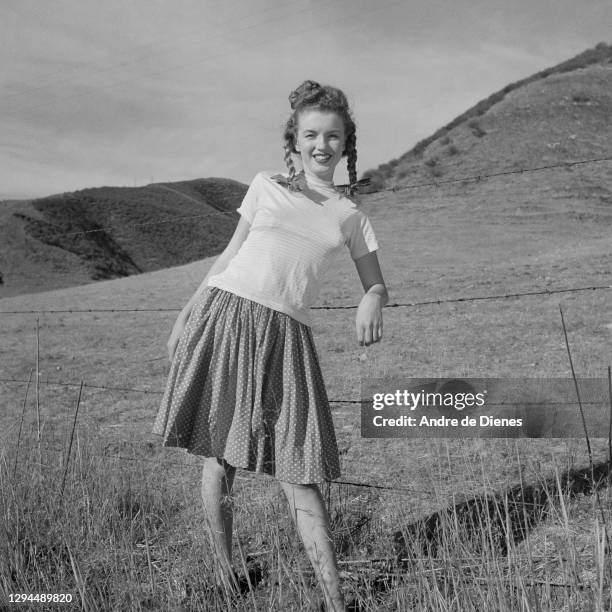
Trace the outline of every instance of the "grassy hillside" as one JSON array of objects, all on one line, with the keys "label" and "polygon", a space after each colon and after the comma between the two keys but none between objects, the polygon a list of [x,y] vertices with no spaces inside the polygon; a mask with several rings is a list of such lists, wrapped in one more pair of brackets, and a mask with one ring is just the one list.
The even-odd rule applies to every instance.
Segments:
[{"label": "grassy hillside", "polygon": [[103,187],[56,195],[31,201],[5,202],[0,207],[0,258],[4,280],[0,288],[0,296],[71,286],[96,280],[115,278],[181,264],[216,254],[224,248],[234,228],[236,215],[231,214],[238,206],[246,190],[246,185],[227,179],[210,178],[170,183],[159,183],[137,188]]},{"label": "grassy hillside", "polygon": [[478,103],[420,142],[402,156],[365,172],[364,176],[371,176],[373,188],[408,184],[426,179],[448,179],[475,173],[479,174],[504,169],[522,168],[568,160],[599,156],[612,150],[609,145],[611,125],[609,119],[612,109],[612,46],[603,43],[571,59],[506,86]]},{"label": "grassy hillside", "polygon": [[[85,190],[29,201],[9,201],[0,203],[0,270],[4,282],[0,286],[0,298],[156,270],[197,260],[218,253],[227,242],[235,223],[234,215],[220,213],[235,210],[246,189],[245,185],[226,179],[201,179],[172,183],[160,183],[138,188],[105,187]],[[473,106],[400,157],[363,174],[371,177],[373,188],[419,183],[605,156],[611,152],[612,131],[612,47],[603,43],[567,61],[509,85]],[[556,188],[560,193],[576,193],[577,188],[571,174],[560,175]],[[600,189],[601,202],[610,203],[612,196],[606,188],[598,186],[596,179],[584,189]]]},{"label": "grassy hillside", "polygon": [[[332,407],[342,469],[342,480],[324,487],[347,593],[360,595],[371,610],[552,611],[610,610],[610,566],[601,521],[612,524],[612,489],[602,489],[599,501],[584,488],[575,496],[560,485],[571,468],[584,469],[590,462],[582,439],[374,439],[361,436],[359,400],[363,378],[388,379],[385,391],[400,389],[408,378],[570,378],[571,372],[558,310],[562,306],[577,376],[605,378],[612,359],[612,292],[608,289],[553,293],[561,289],[612,285],[612,162],[468,181],[364,196],[363,211],[371,217],[380,245],[379,257],[393,304],[422,303],[384,309],[384,340],[366,349],[356,344],[353,309],[314,310],[313,330]],[[0,430],[6,432],[0,447],[0,529],[7,541],[0,558],[0,592],[71,592],[90,609],[317,610],[320,599],[276,480],[239,472],[235,489],[235,559],[251,554],[265,567],[266,578],[249,598],[231,605],[206,589],[213,577],[200,500],[201,461],[176,449],[164,449],[150,432],[168,371],[165,344],[177,312],[145,310],[182,307],[213,261],[209,258],[173,268],[80,286],[1,299],[0,388]],[[599,157],[608,152],[612,64],[596,64],[520,86],[480,116],[478,126],[462,123],[430,143],[415,161],[415,177],[499,170],[511,163],[524,167],[561,159]],[[467,525],[451,513],[446,539],[435,554],[416,531],[415,548],[419,553],[408,568],[399,566],[393,556],[418,523],[463,500],[545,483],[546,509],[527,496],[514,509],[502,506],[494,524],[486,507]],[[356,305],[363,290],[346,251],[325,277],[319,305]],[[40,270],[50,269],[48,254],[77,255],[26,236],[29,259],[39,248]],[[591,432],[593,463],[603,467],[608,452],[606,431]],[[144,260],[118,232],[110,236],[137,267]],[[490,300],[461,299],[523,292],[543,294]],[[49,223],[49,218],[33,207],[14,211]],[[39,328],[30,310],[85,310],[40,314]],[[524,534],[513,529],[522,515],[529,518]],[[95,217],[92,222],[112,225],[114,216]],[[142,190],[160,195],[168,190],[153,186]],[[147,221],[145,203],[140,215],[128,221]],[[86,309],[123,309],[131,311],[90,312]],[[495,546],[500,533],[506,547]],[[68,451],[74,423],[74,446]],[[424,164],[436,154],[440,162]]]},{"label": "grassy hillside", "polygon": [[[603,377],[612,360],[610,291],[590,291],[498,300],[433,304],[409,308],[385,308],[384,341],[365,350],[355,342],[354,310],[315,310],[313,330],[332,406],[344,481],[403,488],[402,492],[334,483],[326,489],[346,591],[364,597],[370,610],[447,610],[451,595],[460,611],[608,610],[594,605],[599,593],[610,593],[609,563],[605,562],[594,495],[562,496],[552,487],[553,506],[530,521],[526,540],[510,539],[508,555],[492,547],[477,548],[479,534],[488,534],[486,512],[476,518],[475,530],[452,527],[439,557],[421,554],[407,572],[392,564],[397,531],[410,535],[415,521],[472,496],[563,478],[568,469],[588,466],[584,440],[530,439],[431,440],[371,439],[361,437],[359,405],[360,381],[366,377],[396,377],[383,390],[394,391],[409,377],[569,377],[570,370],[559,320],[559,304],[563,305],[577,375]],[[41,315],[38,377],[42,452],[37,443],[37,395],[34,384],[0,382],[0,429],[6,433],[0,470],[0,531],[7,532],[5,554],[0,554],[0,592],[71,592],[77,598],[80,575],[92,609],[138,610],[316,610],[320,596],[307,573],[307,561],[276,480],[238,472],[235,490],[235,560],[252,553],[265,566],[267,577],[251,598],[231,605],[204,590],[213,579],[199,495],[202,462],[175,449],[163,449],[150,431],[169,368],[164,346],[177,312],[86,312]],[[363,204],[380,240],[382,268],[394,303],[610,284],[612,210],[600,200],[601,189],[612,189],[612,174],[601,177],[593,166],[472,183],[368,195]],[[0,300],[0,310],[181,308],[211,264],[211,258],[178,267],[80,286]],[[0,348],[0,377],[27,381],[37,361],[36,314],[0,314],[3,338]],[[329,271],[319,304],[356,305],[362,289],[347,252]],[[84,383],[64,497],[59,499],[80,381]],[[606,461],[607,440],[591,440],[596,464]],[[612,497],[609,488],[601,493],[608,524],[612,515]],[[556,188],[568,174],[576,189],[566,193]],[[394,570],[398,582],[384,582],[377,573]],[[390,558],[385,570],[368,560]],[[516,510],[527,515],[534,509],[529,501]],[[520,604],[538,597],[539,607]],[[571,587],[546,589],[549,583]],[[457,585],[449,596],[450,580]]]}]

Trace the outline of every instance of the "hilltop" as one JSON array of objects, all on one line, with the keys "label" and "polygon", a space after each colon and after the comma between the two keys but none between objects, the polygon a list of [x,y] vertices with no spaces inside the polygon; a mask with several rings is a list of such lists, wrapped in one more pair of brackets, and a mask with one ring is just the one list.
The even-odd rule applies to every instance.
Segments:
[{"label": "hilltop", "polygon": [[240,203],[247,189],[246,185],[229,179],[209,178],[167,183],[158,183],[136,188],[114,187],[93,188],[27,201],[4,202],[0,208],[0,254],[4,284],[0,286],[0,297],[77,285],[97,280],[111,279],[182,264],[217,254],[224,248],[234,229],[237,215],[233,213]]},{"label": "hilltop", "polygon": [[446,180],[468,175],[532,167],[564,161],[601,157],[611,153],[612,74],[612,46],[601,43],[595,47],[557,65],[508,85],[473,106],[399,157],[365,172],[364,176],[371,177],[373,189],[432,180]]},{"label": "hilltop", "polygon": [[[0,269],[5,281],[0,287],[0,298],[132,275],[192,262],[221,252],[236,224],[235,211],[248,186],[228,179],[211,178],[169,183],[159,183],[137,188],[101,187],[29,201],[0,202]],[[364,173],[372,179],[372,190],[388,187],[451,180],[457,178],[609,156],[612,152],[612,47],[603,43],[569,60],[511,84],[482,100],[401,156]],[[604,215],[612,201],[610,163],[580,167],[579,174],[568,171],[537,178],[537,189],[545,189],[546,204],[540,195],[535,202],[525,197],[519,211],[533,212],[537,206],[559,214],[562,209],[569,215]],[[405,207],[384,201],[385,208],[406,216]],[[490,213],[494,204],[481,193],[468,195],[464,197],[483,198]],[[378,195],[369,196],[376,206]],[[532,185],[529,197],[537,197]],[[512,206],[505,193],[502,200]],[[509,189],[520,185],[515,181]]]}]

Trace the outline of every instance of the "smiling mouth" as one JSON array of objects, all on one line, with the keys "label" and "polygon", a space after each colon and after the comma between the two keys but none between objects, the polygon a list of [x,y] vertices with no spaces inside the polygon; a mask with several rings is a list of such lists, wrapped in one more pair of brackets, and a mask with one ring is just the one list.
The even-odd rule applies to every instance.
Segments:
[{"label": "smiling mouth", "polygon": [[313,155],[314,159],[319,163],[324,163],[330,160],[332,156],[328,155]]}]

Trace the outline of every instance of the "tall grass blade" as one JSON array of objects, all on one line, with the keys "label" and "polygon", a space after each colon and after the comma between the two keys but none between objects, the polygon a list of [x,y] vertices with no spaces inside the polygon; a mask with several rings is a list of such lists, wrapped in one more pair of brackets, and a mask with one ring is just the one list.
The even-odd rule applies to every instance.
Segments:
[{"label": "tall grass blade", "polygon": [[39,318],[37,315],[36,324],[36,400],[37,422],[37,439],[40,447],[40,406],[39,395],[40,387],[39,383],[40,375],[40,338],[39,331],[40,327],[39,322]]},{"label": "tall grass blade", "polygon": [[75,414],[72,428],[71,433],[70,440],[65,463],[60,492],[60,498],[63,497],[65,482],[71,454],[71,451],[78,415],[83,386],[83,381],[81,380],[77,402],[75,410]]},{"label": "tall grass blade", "polygon": [[98,610],[98,607],[94,601],[89,601],[90,597],[87,597],[86,586],[85,582],[83,579],[82,574],[70,547],[66,545],[68,552],[71,566],[75,580],[75,583],[80,595],[82,609],[88,612],[91,611],[93,612]]},{"label": "tall grass blade", "polygon": [[584,412],[580,396],[578,384],[571,355],[565,322],[561,305],[559,305],[563,329],[567,351],[575,387],[586,440],[589,458],[589,464],[591,472],[591,481],[596,498],[598,507],[601,515],[603,528],[605,537],[608,547],[608,551],[610,551],[610,545],[606,520],[598,489],[599,483],[595,483],[594,472],[594,468],[591,447],[584,415]]},{"label": "tall grass blade", "polygon": [[609,365],[607,369],[608,373],[608,386],[610,406],[609,419],[608,446],[608,479],[610,483],[612,480],[612,377],[611,368]]},{"label": "tall grass blade", "polygon": [[561,305],[559,307],[564,335],[566,347],[575,388],[582,422],[586,441],[589,458],[589,463],[592,475],[594,469],[593,464],[592,451],[584,414],[584,411],[579,391],[579,388],[572,359],[565,322]]},{"label": "tall grass blade", "polygon": [[29,377],[24,398],[18,434],[17,443],[13,473],[13,477],[15,477],[18,461],[19,450],[24,419],[25,412],[27,403],[27,399],[33,373],[33,369],[30,369]]}]

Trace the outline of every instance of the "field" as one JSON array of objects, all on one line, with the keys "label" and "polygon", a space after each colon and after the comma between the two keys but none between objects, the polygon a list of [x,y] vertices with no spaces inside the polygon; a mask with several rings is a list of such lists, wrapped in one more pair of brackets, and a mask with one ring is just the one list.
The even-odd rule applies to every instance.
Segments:
[{"label": "field", "polygon": [[[563,309],[574,367],[579,377],[605,378],[612,359],[611,252],[612,214],[612,161],[448,183],[441,180],[606,155],[602,148],[610,136],[607,124],[572,126],[567,118],[547,124],[533,148],[516,153],[511,143],[536,128],[511,116],[535,90],[512,93],[478,123],[487,136],[507,126],[505,146],[475,147],[487,140],[465,124],[449,135],[458,148],[474,147],[473,155],[454,165],[426,165],[427,151],[411,179],[416,183],[438,179],[440,184],[364,195],[362,207],[372,220],[381,246],[379,255],[391,297],[382,343],[365,349],[356,345],[352,309],[315,310],[313,328],[330,398],[342,460],[341,481],[324,485],[346,590],[371,610],[583,610],[611,610],[611,572],[607,539],[612,516],[612,498],[605,484],[608,456],[607,431],[591,432],[594,482],[585,439],[380,440],[360,437],[360,380],[365,377],[420,377],[539,378],[572,376],[558,309]],[[253,592],[236,602],[206,590],[215,571],[200,507],[198,458],[161,447],[150,431],[168,367],[164,346],[177,312],[187,300],[213,260],[209,259],[119,279],[0,299],[1,354],[0,593],[71,593],[73,606],[54,604],[31,609],[139,610],[317,610],[321,598],[276,481],[240,472],[234,490],[236,557],[252,570],[258,562],[264,576]],[[360,296],[359,280],[347,254],[327,275],[320,306],[356,305]],[[610,68],[595,67],[575,81],[591,100],[609,99]],[[556,96],[565,76],[549,83],[548,94]],[[15,313],[75,309],[107,312]],[[481,300],[443,301],[463,297],[494,297]],[[585,110],[570,97],[569,110]],[[544,122],[533,107],[526,116]],[[583,149],[572,149],[585,131]]]}]

